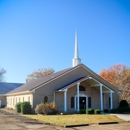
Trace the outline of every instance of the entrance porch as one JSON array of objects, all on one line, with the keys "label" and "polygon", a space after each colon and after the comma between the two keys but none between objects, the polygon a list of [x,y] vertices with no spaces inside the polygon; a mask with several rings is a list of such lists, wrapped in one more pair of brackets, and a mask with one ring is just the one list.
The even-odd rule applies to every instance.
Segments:
[{"label": "entrance porch", "polygon": [[[81,109],[86,109],[90,108],[95,109],[99,109],[102,111],[105,109],[112,109],[113,107],[113,95],[114,91],[109,88],[96,80],[94,78],[90,77],[83,77],[66,86],[65,86],[60,89],[54,92],[55,97],[54,95],[54,100],[60,109],[61,106],[61,108],[60,110],[65,112],[74,111],[78,111]],[[55,98],[59,96],[57,95],[61,95],[59,98]],[[62,94],[63,96],[63,101],[62,99]],[[63,105],[58,105],[61,104]]]}]

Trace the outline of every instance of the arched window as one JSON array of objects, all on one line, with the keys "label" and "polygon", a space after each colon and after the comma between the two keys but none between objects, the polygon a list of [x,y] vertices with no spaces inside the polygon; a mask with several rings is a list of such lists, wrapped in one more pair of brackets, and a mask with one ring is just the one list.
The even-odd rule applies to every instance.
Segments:
[{"label": "arched window", "polygon": [[47,103],[48,101],[48,97],[46,95],[44,98],[44,103]]},{"label": "arched window", "polygon": [[[84,86],[80,85],[79,87],[79,91],[86,91]],[[77,87],[76,90],[77,92]]]},{"label": "arched window", "polygon": [[85,87],[81,85],[79,87],[79,91],[85,91]]},{"label": "arched window", "polygon": [[91,97],[88,97],[88,108],[91,108]]},{"label": "arched window", "polygon": [[74,108],[74,97],[71,97],[71,108]]}]

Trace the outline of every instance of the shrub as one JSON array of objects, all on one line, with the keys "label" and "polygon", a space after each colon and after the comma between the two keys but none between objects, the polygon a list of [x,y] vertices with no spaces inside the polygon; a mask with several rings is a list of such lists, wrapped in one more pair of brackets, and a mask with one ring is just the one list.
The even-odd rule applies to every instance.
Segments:
[{"label": "shrub", "polygon": [[52,103],[42,103],[37,106],[35,110],[36,113],[39,114],[52,115],[59,113],[58,112],[58,110],[55,104],[55,102],[50,102]]},{"label": "shrub", "polygon": [[90,109],[87,109],[86,112],[86,114],[94,114],[94,110]]},{"label": "shrub", "polygon": [[119,103],[119,108],[122,107],[129,107],[128,102],[125,100],[121,100],[120,105]]},{"label": "shrub", "polygon": [[31,114],[32,112],[32,111],[31,107],[30,102],[23,102],[21,105],[21,113],[24,114]]},{"label": "shrub", "polygon": [[104,112],[107,113],[110,111],[108,109],[104,109]]},{"label": "shrub", "polygon": [[121,113],[126,112],[130,112],[130,107],[120,107],[119,109],[118,107],[118,112]]},{"label": "shrub", "polygon": [[85,114],[85,109],[80,109],[80,114]]},{"label": "shrub", "polygon": [[95,109],[94,112],[94,114],[100,114],[101,113],[100,109]]},{"label": "shrub", "polygon": [[21,111],[21,104],[23,103],[19,102],[17,104],[16,102],[15,108],[16,112],[20,113]]},{"label": "shrub", "polygon": [[118,112],[120,113],[123,113],[124,111],[124,109],[122,108],[118,108]]},{"label": "shrub", "polygon": [[111,108],[110,113],[116,113],[117,111],[117,109],[112,109]]}]

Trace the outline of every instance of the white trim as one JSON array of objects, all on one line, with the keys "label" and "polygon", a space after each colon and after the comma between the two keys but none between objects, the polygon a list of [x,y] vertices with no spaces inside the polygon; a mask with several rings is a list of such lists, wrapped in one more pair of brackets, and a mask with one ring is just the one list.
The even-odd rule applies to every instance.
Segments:
[{"label": "white trim", "polygon": [[[110,91],[104,91],[101,93],[110,93]],[[114,93],[113,90],[112,93]]]},{"label": "white trim", "polygon": [[[90,78],[92,79],[99,83],[99,87],[101,83],[92,77]],[[106,86],[103,84],[104,87],[110,90],[111,90],[111,89]],[[98,88],[97,84],[96,85]],[[92,84],[91,86],[93,86]],[[113,91],[114,90],[112,90],[112,91]]]},{"label": "white trim", "polygon": [[4,94],[7,96],[14,96],[24,94],[32,94],[34,92],[32,91],[25,91],[21,92],[8,94]]},{"label": "white trim", "polygon": [[80,107],[79,100],[79,87],[80,83],[81,82],[77,83],[77,110],[78,112]]},{"label": "white trim", "polygon": [[64,110],[66,113],[67,109],[67,88],[64,92]]},{"label": "white trim", "polygon": [[103,101],[102,88],[102,84],[100,84],[100,101],[101,111],[103,111]]},{"label": "white trim", "polygon": [[[82,97],[86,97],[86,109],[88,109],[88,96],[84,94],[79,94],[79,98]],[[77,108],[78,106],[76,100],[77,96],[76,94],[75,97],[75,110],[79,111],[78,110]]]},{"label": "white trim", "polygon": [[0,99],[0,109],[1,107],[2,101]]}]

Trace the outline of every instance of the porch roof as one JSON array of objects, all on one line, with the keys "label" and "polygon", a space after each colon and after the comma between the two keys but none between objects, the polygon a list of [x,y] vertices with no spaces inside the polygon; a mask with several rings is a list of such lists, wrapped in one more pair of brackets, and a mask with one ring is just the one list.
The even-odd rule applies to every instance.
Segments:
[{"label": "porch roof", "polygon": [[89,76],[85,76],[87,77],[81,77],[73,81],[68,84],[65,85],[60,88],[59,88],[56,90],[54,91],[64,91],[66,89],[71,87],[75,85],[79,82],[86,81],[84,80],[89,79]]}]

